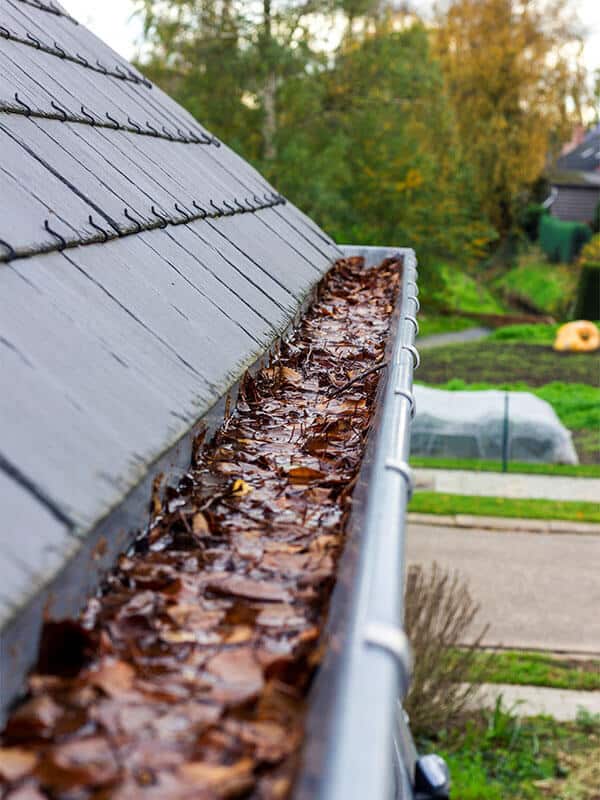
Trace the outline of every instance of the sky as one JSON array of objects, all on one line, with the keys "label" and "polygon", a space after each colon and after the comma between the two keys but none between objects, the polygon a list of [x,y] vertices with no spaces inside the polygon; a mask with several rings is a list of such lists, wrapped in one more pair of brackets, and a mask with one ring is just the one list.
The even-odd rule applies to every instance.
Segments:
[{"label": "sky", "polygon": [[[134,15],[134,0],[102,0],[98,2],[91,0],[61,0],[64,7],[76,18],[83,23],[125,58],[131,59],[136,51],[136,43],[140,41],[142,30],[141,20]],[[590,69],[600,69],[600,0],[573,0],[573,6],[577,11],[587,33],[585,56],[586,63]],[[423,6],[427,4],[421,2],[416,5]]]}]

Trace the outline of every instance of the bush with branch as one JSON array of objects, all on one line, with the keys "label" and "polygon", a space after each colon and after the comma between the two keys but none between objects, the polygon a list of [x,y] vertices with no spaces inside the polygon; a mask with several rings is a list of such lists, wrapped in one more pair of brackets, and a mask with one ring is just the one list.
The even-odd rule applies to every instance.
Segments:
[{"label": "bush with branch", "polygon": [[480,608],[472,597],[466,583],[457,574],[441,569],[435,562],[429,570],[415,565],[408,569],[405,592],[405,629],[413,649],[414,663],[412,685],[404,706],[410,717],[412,730],[418,734],[432,734],[448,726],[466,711],[485,673],[486,667],[485,660],[478,660],[476,650],[487,630],[487,626],[483,628],[469,648],[462,647],[467,632],[471,632]]}]

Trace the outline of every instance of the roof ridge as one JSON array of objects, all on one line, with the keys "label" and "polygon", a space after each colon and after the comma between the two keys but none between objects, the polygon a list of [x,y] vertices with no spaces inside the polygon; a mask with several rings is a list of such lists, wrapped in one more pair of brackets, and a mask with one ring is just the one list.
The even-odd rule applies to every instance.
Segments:
[{"label": "roof ridge", "polygon": [[27,39],[13,32],[4,23],[0,27],[0,37],[35,49],[86,68],[103,75],[106,75],[152,89],[153,85],[150,81],[141,75],[137,75],[128,67],[122,67],[117,61],[114,67],[105,67],[98,59],[96,65],[90,63],[88,59],[78,53],[72,54],[67,51],[55,41],[52,45],[46,44],[31,33],[27,32]]},{"label": "roof ridge", "polygon": [[126,206],[124,210],[124,216],[134,224],[124,228],[119,228],[119,232],[107,231],[95,222],[90,213],[88,223],[99,232],[90,237],[67,239],[51,227],[49,219],[45,219],[44,228],[56,241],[33,248],[15,250],[8,241],[0,239],[0,247],[4,248],[4,253],[0,254],[0,264],[73,248],[122,238],[172,226],[184,225],[203,219],[212,219],[256,212],[277,206],[286,204],[285,198],[275,193],[270,193],[261,200],[257,195],[253,195],[254,205],[246,199],[247,205],[243,205],[234,198],[237,208],[233,206],[226,200],[221,201],[225,209],[217,205],[213,200],[209,201],[213,211],[208,211],[192,200],[192,205],[197,209],[197,213],[191,214],[175,203],[175,209],[179,216],[165,217],[152,206],[152,210],[157,220],[143,224],[132,216]]}]

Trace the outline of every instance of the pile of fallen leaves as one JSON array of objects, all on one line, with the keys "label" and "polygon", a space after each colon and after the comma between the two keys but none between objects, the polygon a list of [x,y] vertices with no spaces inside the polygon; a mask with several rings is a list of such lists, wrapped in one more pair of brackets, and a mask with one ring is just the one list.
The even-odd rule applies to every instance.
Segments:
[{"label": "pile of fallen leaves", "polygon": [[396,261],[366,271],[358,258],[338,262],[319,288],[316,301],[268,367],[243,381],[235,409],[209,444],[199,446],[184,482],[155,505],[151,527],[109,577],[101,595],[90,601],[79,621],[46,624],[37,669],[29,678],[29,695],[9,718],[0,749],[0,795],[6,800],[89,800],[146,798],[186,800],[244,797],[275,799],[289,797],[301,749],[307,692],[320,658],[320,642],[350,506],[352,488],[360,466],[401,271]]}]

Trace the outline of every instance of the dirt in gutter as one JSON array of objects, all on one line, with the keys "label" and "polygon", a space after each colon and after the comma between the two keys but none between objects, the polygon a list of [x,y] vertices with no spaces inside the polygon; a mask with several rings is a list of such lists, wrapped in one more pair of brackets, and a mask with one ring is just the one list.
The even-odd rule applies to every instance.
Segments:
[{"label": "dirt in gutter", "polygon": [[29,677],[29,694],[9,718],[0,749],[0,794],[4,800],[134,800],[208,800],[243,797],[279,800],[290,796],[301,750],[307,693],[321,657],[320,639],[344,538],[353,487],[363,456],[392,313],[400,285],[401,265],[393,261],[365,271],[360,258],[339,261],[320,286],[315,302],[268,368],[244,379],[235,409],[209,444],[199,447],[187,477],[161,502],[155,496],[153,524],[109,577],[101,595],[91,601],[78,621],[46,624],[36,671]]}]

